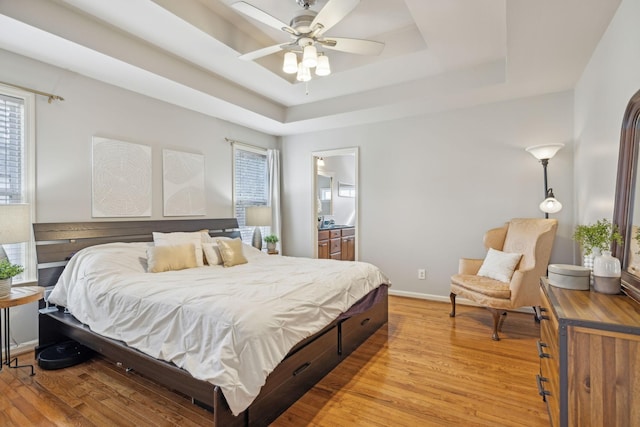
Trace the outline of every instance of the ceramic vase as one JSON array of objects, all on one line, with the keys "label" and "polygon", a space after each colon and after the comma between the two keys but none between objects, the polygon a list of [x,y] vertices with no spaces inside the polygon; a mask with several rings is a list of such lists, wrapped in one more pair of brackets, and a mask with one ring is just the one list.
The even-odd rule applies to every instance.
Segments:
[{"label": "ceramic vase", "polygon": [[594,290],[601,293],[610,294],[618,294],[621,290],[621,268],[620,261],[616,258],[612,256],[610,251],[603,251],[602,255],[596,256],[594,259],[593,273],[594,279]]},{"label": "ceramic vase", "polygon": [[10,295],[11,291],[12,282],[12,278],[9,278],[5,279],[0,279],[0,298],[4,298]]},{"label": "ceramic vase", "polygon": [[267,245],[267,249],[269,253],[274,253],[276,250],[276,243],[272,243],[268,242]]}]

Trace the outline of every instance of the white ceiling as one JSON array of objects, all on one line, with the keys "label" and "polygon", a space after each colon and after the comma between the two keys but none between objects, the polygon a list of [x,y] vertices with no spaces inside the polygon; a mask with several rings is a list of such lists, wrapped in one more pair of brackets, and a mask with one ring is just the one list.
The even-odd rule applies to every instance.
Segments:
[{"label": "white ceiling", "polygon": [[[17,53],[174,104],[275,135],[285,135],[392,119],[573,88],[621,0],[363,0],[345,19],[326,32],[327,36],[371,39],[386,43],[382,55],[371,57],[328,51],[333,73],[328,77],[315,77],[307,84],[297,83],[281,71],[282,51],[254,62],[238,60],[238,55],[290,40],[288,35],[235,12],[229,5],[237,0],[14,0],[0,2],[0,48]],[[286,23],[301,9],[294,0],[244,0]],[[319,0],[313,8],[318,11],[329,0]]]}]

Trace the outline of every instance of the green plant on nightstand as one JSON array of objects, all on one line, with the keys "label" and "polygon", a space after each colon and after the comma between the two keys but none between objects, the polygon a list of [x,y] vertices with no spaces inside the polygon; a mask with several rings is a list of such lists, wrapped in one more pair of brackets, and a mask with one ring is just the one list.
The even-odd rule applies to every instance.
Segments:
[{"label": "green plant on nightstand", "polygon": [[23,267],[17,264],[12,264],[8,259],[4,259],[0,261],[0,280],[9,279],[13,277],[18,275],[24,271]]},{"label": "green plant on nightstand", "polygon": [[264,238],[264,240],[267,244],[267,248],[268,252],[274,252],[276,249],[276,244],[279,240],[279,239],[276,235],[272,234],[270,234]]},{"label": "green plant on nightstand", "polygon": [[16,264],[12,264],[7,258],[0,260],[0,298],[4,298],[10,295],[11,292],[12,278],[23,272],[24,268],[21,266]]}]

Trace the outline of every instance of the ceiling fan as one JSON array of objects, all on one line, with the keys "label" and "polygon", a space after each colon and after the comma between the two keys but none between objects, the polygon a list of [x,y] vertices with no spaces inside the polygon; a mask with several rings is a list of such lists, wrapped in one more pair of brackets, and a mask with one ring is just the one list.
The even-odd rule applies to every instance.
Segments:
[{"label": "ceiling fan", "polygon": [[[329,0],[318,13],[309,8],[315,4],[317,0],[295,0],[304,9],[292,18],[289,25],[244,1],[234,2],[231,7],[249,17],[289,34],[292,40],[286,43],[278,44],[241,55],[239,59],[248,60],[254,60],[281,51],[286,51],[282,70],[289,74],[298,73],[297,79],[301,81],[307,81],[311,78],[309,69],[316,68],[316,75],[323,76],[331,73],[328,58],[324,53],[325,49],[363,55],[377,55],[381,53],[384,47],[384,43],[370,40],[325,36],[324,33],[338,23],[358,5],[361,0]],[[302,59],[298,64],[297,53],[302,53]]]}]

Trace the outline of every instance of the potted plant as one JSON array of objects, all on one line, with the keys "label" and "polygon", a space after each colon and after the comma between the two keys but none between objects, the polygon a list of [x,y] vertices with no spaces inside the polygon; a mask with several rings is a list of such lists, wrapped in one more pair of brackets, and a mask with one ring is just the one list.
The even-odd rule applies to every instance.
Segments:
[{"label": "potted plant", "polygon": [[279,240],[279,239],[276,235],[272,234],[270,234],[264,238],[264,240],[267,244],[267,249],[269,253],[274,253],[276,250],[276,244]]},{"label": "potted plant", "polygon": [[6,258],[1,260],[0,261],[0,298],[3,298],[9,295],[11,290],[12,280],[13,277],[23,272],[24,268],[17,264],[13,264]]},{"label": "potted plant", "polygon": [[603,218],[594,224],[584,225],[578,225],[573,234],[573,239],[582,247],[583,257],[582,265],[591,269],[591,284],[595,285],[594,258],[602,253],[606,259],[600,260],[598,268],[603,261],[611,263],[616,262],[619,266],[621,261],[615,260],[611,256],[611,245],[614,241],[620,245],[622,244],[622,236],[618,230],[618,226],[607,219]]},{"label": "potted plant", "polygon": [[622,244],[622,237],[619,232],[617,224],[612,224],[609,220],[603,218],[594,224],[584,225],[578,225],[574,230],[573,239],[579,244],[583,251],[583,266],[593,268],[593,259],[594,255],[598,255],[603,251],[609,251],[613,242]]}]

